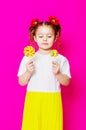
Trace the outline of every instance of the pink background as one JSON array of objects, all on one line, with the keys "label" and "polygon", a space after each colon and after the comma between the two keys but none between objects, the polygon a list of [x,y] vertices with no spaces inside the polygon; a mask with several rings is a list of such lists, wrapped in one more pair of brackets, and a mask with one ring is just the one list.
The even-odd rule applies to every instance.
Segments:
[{"label": "pink background", "polygon": [[60,87],[62,88],[62,92],[64,119],[64,130],[86,130],[86,80],[85,73],[86,75],[85,62],[85,58],[86,37],[85,35],[86,31],[86,27],[85,10],[86,6],[85,5],[85,0],[71,0],[73,1],[65,0],[59,0],[49,1],[45,0],[41,1],[34,0],[31,2],[27,0],[21,1],[15,0],[15,2],[11,1],[7,0],[9,1],[3,1],[3,3],[0,3],[0,38],[0,130],[20,130],[21,128],[22,117],[25,95],[26,91],[26,87],[22,87],[18,84],[17,77],[17,73],[20,61],[23,55],[23,48],[29,43],[28,40],[28,27],[31,20],[36,17],[40,18],[42,20],[47,20],[48,16],[52,15],[56,15],[60,20],[60,22],[62,26],[62,35],[60,40],[61,42],[59,49],[59,52],[68,58],[69,62],[70,62],[72,78],[70,85],[67,87]]}]

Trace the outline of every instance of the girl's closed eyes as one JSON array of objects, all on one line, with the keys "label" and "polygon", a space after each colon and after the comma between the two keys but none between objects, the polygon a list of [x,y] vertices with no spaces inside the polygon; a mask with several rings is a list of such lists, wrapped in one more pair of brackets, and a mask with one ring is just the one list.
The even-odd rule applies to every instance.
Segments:
[{"label": "girl's closed eyes", "polygon": [[[37,37],[42,38],[44,37],[44,35],[40,35]],[[52,35],[48,35],[45,37],[50,38],[52,37]]]},{"label": "girl's closed eyes", "polygon": [[37,37],[42,38],[43,38],[43,35],[40,35]]}]

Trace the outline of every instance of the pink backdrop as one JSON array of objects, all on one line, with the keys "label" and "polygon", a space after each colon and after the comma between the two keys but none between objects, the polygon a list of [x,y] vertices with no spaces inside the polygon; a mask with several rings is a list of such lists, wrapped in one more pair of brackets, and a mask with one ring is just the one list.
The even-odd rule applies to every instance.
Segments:
[{"label": "pink backdrop", "polygon": [[28,46],[28,29],[29,23],[32,18],[37,17],[41,19],[42,20],[47,20],[48,16],[52,15],[56,15],[60,20],[62,27],[61,45],[59,49],[59,53],[60,52],[68,58],[70,63],[71,69],[72,79],[70,85],[67,87],[61,87],[62,89],[62,94],[64,114],[64,130],[86,130],[86,81],[85,76],[86,72],[85,65],[85,55],[86,39],[85,32],[86,34],[86,29],[85,22],[86,24],[85,13],[85,0],[71,0],[73,1],[66,0],[62,0],[46,1],[34,0],[31,2],[27,0],[21,1],[15,0],[15,2],[11,1],[7,0],[9,1],[3,1],[3,3],[0,3],[0,20],[0,74],[0,130],[20,130],[21,126],[23,109],[26,90],[26,87],[22,87],[18,85],[17,76],[18,67],[21,59],[23,55],[23,49],[27,44]]}]

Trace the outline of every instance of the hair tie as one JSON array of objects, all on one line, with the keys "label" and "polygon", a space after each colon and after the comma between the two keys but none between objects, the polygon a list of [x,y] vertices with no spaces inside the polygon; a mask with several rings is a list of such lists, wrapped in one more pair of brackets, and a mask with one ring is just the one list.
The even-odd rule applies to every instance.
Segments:
[{"label": "hair tie", "polygon": [[59,24],[59,20],[54,16],[50,16],[49,18],[49,22],[55,25],[58,25]]},{"label": "hair tie", "polygon": [[[55,25],[58,25],[59,23],[59,19],[54,16],[50,16],[49,18],[49,22]],[[39,19],[37,18],[38,19],[33,19],[31,22],[31,26],[34,27],[36,27],[39,23]]]},{"label": "hair tie", "polygon": [[34,27],[38,25],[39,21],[39,19],[33,19],[31,22],[31,26]]}]

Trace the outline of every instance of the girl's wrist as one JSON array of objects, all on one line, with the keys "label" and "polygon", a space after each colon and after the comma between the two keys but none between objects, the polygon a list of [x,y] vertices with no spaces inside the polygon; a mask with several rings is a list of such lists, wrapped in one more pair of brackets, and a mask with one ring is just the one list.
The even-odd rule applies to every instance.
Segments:
[{"label": "girl's wrist", "polygon": [[59,75],[61,75],[61,72],[59,70],[55,75],[58,79]]},{"label": "girl's wrist", "polygon": [[27,70],[26,73],[27,76],[30,77],[32,76],[32,73],[31,72]]}]

